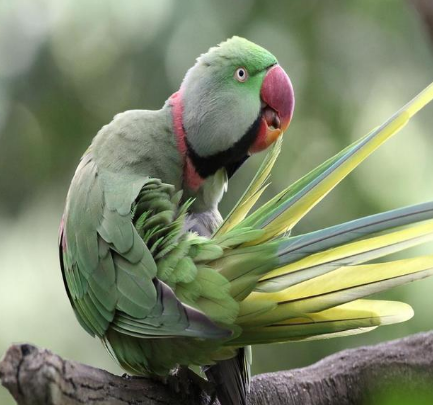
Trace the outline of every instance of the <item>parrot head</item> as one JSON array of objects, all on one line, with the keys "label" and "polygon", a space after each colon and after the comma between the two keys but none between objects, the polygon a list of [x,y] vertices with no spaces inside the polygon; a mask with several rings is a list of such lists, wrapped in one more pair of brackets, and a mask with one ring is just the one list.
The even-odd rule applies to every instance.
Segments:
[{"label": "parrot head", "polygon": [[[288,127],[292,117],[294,106],[294,93],[290,79],[272,54],[263,48],[243,38],[234,37],[209,50],[198,58],[196,63],[187,73],[178,92],[172,98],[177,106],[172,110],[179,115],[177,132],[183,132],[183,148],[189,159],[190,163],[201,178],[205,178],[213,174],[222,167],[226,167],[229,175],[241,165],[250,154],[264,150],[274,142]],[[174,119],[176,129],[176,116]]]}]

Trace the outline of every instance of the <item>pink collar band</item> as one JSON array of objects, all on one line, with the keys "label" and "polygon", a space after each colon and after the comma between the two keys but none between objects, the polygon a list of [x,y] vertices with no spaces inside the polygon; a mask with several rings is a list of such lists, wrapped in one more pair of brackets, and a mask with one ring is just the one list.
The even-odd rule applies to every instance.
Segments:
[{"label": "pink collar band", "polygon": [[173,94],[169,99],[169,104],[172,108],[172,114],[173,126],[177,142],[178,151],[184,160],[184,166],[183,170],[184,182],[188,188],[194,191],[197,191],[205,180],[199,175],[187,154],[186,135],[183,124],[183,104],[181,96],[181,90]]}]

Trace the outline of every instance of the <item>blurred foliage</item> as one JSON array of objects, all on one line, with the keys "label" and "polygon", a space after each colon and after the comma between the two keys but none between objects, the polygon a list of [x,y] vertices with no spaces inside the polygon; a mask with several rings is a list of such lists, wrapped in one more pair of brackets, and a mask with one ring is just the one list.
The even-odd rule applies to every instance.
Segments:
[{"label": "blurred foliage", "polygon": [[[372,400],[365,401],[365,405],[429,405],[433,404],[433,390],[430,381],[425,380],[422,376],[414,376],[418,380],[415,382],[412,376],[410,380],[414,383],[408,391],[407,386],[407,382],[399,380],[392,381],[375,381],[377,387],[378,387],[372,396]],[[406,386],[406,389],[401,388]]]},{"label": "blurred foliage", "polygon": [[[13,342],[27,341],[46,347],[62,355],[116,372],[120,371],[99,343],[84,332],[75,320],[64,290],[57,258],[56,238],[65,196],[77,162],[96,132],[117,113],[129,109],[157,109],[179,86],[183,76],[199,54],[232,35],[241,35],[265,47],[275,54],[292,79],[297,99],[295,118],[287,134],[283,150],[266,197],[270,196],[381,122],[432,80],[433,60],[427,37],[414,10],[404,0],[364,0],[342,2],[338,0],[271,1],[257,0],[159,0],[97,1],[75,0],[0,0],[0,301],[1,315],[0,354]],[[397,138],[389,142],[343,183],[298,226],[297,232],[315,229],[376,212],[431,199],[432,137],[433,116],[431,107],[416,118]],[[431,314],[433,279],[394,290],[385,296],[407,301],[415,308],[416,318],[404,324],[381,328],[367,335],[317,342],[267,346],[255,348],[254,373],[303,366],[341,349],[398,337],[433,327]],[[254,157],[232,180],[229,193],[222,202],[222,212],[227,213],[259,165],[261,157]],[[0,389],[0,404],[12,403],[5,390]],[[431,252],[431,245],[410,253]]]}]

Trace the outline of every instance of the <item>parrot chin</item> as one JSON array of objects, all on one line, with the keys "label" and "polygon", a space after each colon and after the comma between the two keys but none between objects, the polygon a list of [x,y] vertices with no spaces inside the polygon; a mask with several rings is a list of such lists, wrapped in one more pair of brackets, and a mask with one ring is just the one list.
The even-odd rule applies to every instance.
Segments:
[{"label": "parrot chin", "polygon": [[278,65],[274,65],[268,71],[265,76],[261,89],[261,119],[260,126],[257,137],[255,141],[249,150],[250,153],[254,153],[259,152],[267,148],[276,141],[281,134],[287,129],[290,123],[293,113],[295,102],[293,87],[289,78],[285,71]]}]

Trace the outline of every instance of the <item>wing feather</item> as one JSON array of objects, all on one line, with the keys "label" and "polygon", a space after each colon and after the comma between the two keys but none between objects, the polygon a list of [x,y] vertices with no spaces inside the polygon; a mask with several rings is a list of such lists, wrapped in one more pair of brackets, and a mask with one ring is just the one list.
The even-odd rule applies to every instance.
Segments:
[{"label": "wing feather", "polygon": [[[60,253],[65,282],[70,299],[81,324],[92,334],[102,338],[110,327],[126,335],[145,337],[162,337],[185,336],[207,338],[218,338],[230,336],[231,331],[218,326],[202,312],[180,302],[170,287],[157,279],[157,265],[151,252],[133,224],[133,216],[151,199],[161,212],[143,222],[142,232],[150,243],[165,225],[169,232],[158,243],[168,251],[169,241],[176,250],[176,230],[181,229],[182,222],[171,223],[173,215],[167,208],[177,209],[178,197],[170,195],[175,191],[172,186],[155,187],[150,178],[140,178],[99,171],[89,152],[81,161],[71,185],[60,235]],[[191,264],[191,259],[183,257],[175,277],[184,282],[192,281],[187,269]],[[169,195],[172,202],[155,198],[155,192],[160,197]],[[150,195],[142,191],[146,184],[150,185]],[[152,246],[156,253],[158,247]]]}]

